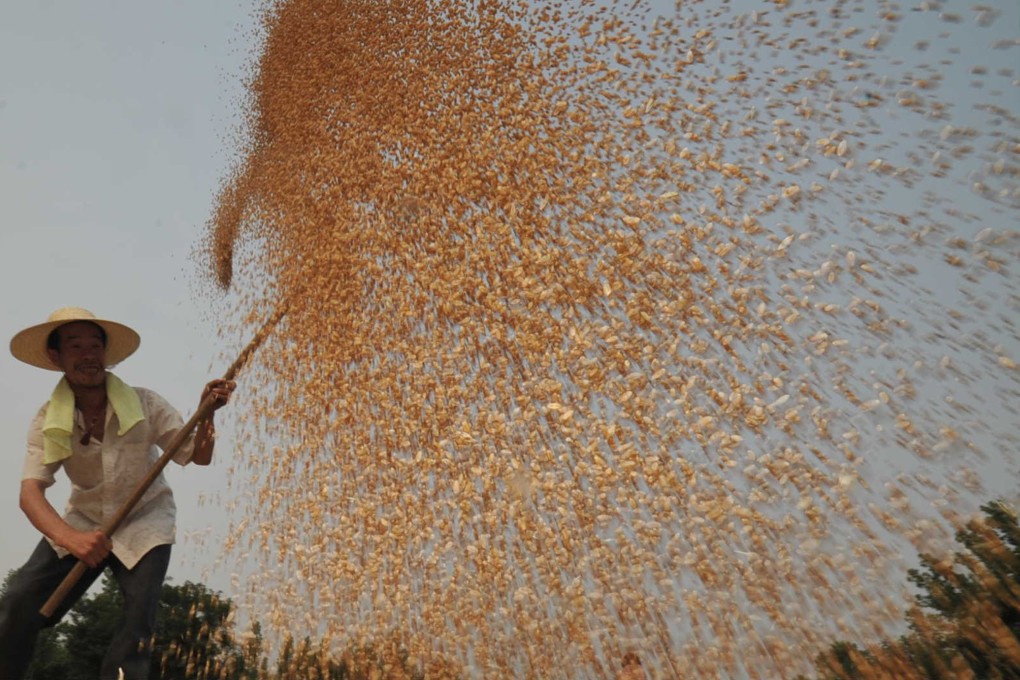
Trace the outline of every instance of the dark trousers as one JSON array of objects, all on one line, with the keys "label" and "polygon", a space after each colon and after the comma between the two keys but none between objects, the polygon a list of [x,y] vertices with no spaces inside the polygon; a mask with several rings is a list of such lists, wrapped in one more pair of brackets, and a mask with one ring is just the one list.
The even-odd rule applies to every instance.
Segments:
[{"label": "dark trousers", "polygon": [[5,594],[0,601],[0,677],[4,680],[21,680],[31,660],[37,636],[42,628],[55,625],[80,598],[106,567],[110,568],[124,598],[121,622],[104,656],[100,674],[102,680],[117,680],[119,670],[123,671],[125,680],[145,680],[148,676],[152,639],[161,589],[170,559],[171,545],[162,545],[152,549],[131,569],[127,568],[111,553],[100,567],[87,571],[51,618],[43,617],[39,610],[77,561],[72,555],[60,558],[44,538],[39,544],[27,562],[12,576]]}]

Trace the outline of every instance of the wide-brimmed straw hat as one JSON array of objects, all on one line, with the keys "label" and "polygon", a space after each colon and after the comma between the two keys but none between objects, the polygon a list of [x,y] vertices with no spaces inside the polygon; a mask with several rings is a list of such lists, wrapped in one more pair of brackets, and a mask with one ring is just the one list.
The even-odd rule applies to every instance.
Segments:
[{"label": "wide-brimmed straw hat", "polygon": [[13,356],[23,362],[44,369],[58,371],[62,370],[51,361],[47,352],[47,339],[52,331],[62,325],[78,321],[85,321],[93,323],[103,328],[107,336],[106,355],[106,363],[111,366],[118,363],[135,352],[140,344],[140,337],[136,331],[120,323],[98,318],[91,312],[85,309],[74,307],[64,307],[53,312],[44,323],[27,328],[16,334],[10,342],[10,350]]}]

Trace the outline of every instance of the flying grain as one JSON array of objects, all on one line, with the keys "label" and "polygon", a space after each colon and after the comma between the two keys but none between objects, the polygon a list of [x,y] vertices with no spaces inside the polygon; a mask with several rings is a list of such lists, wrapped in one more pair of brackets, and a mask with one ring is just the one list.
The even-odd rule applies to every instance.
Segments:
[{"label": "flying grain", "polygon": [[[208,239],[213,270],[242,302],[241,327],[285,301],[289,312],[250,383],[239,473],[247,474],[251,507],[228,547],[265,555],[253,598],[282,631],[308,624],[339,646],[391,633],[420,664],[454,662],[472,677],[612,677],[630,652],[653,677],[779,677],[803,665],[805,647],[878,631],[898,617],[904,594],[889,586],[904,540],[920,544],[938,531],[916,531],[926,486],[908,492],[882,470],[943,460],[943,482],[978,489],[979,476],[946,453],[980,431],[985,456],[1016,433],[1016,424],[987,426],[965,373],[1004,392],[1018,387],[1016,324],[998,321],[1016,265],[1017,170],[1017,116],[992,95],[968,113],[955,109],[935,64],[964,30],[1007,50],[998,11],[982,10],[976,22],[931,8],[901,14],[877,2],[777,2],[748,11],[716,3],[562,3],[360,0],[335,3],[291,0],[266,7],[266,38],[251,87],[250,148],[221,194]],[[1015,94],[1016,82],[994,68],[968,71],[968,77]],[[968,309],[959,321],[944,312],[946,296]],[[985,324],[996,348],[969,332]],[[977,223],[980,211],[1000,216],[997,225]],[[983,295],[986,311],[965,302]],[[963,237],[960,250],[939,239]]]}]

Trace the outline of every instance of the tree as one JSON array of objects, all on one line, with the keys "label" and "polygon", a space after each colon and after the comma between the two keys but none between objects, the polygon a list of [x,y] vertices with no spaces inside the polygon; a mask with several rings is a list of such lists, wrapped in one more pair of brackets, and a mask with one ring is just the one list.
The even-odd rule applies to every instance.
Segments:
[{"label": "tree", "polygon": [[1020,587],[1020,532],[1017,517],[1004,503],[996,502],[981,506],[984,517],[970,522],[956,533],[956,539],[967,551],[956,552],[949,560],[939,560],[927,554],[921,556],[923,569],[910,569],[907,576],[922,592],[916,597],[920,605],[932,610],[949,619],[960,619],[974,600],[987,600],[994,604],[997,612],[1009,628],[1015,632],[1020,630]]},{"label": "tree", "polygon": [[230,676],[232,680],[261,680],[269,677],[268,670],[268,661],[263,650],[263,637],[260,623],[256,621],[251,626],[250,631],[245,635],[240,647],[240,653],[236,660]]},{"label": "tree", "polygon": [[[97,676],[107,647],[119,624],[123,599],[116,582],[107,575],[102,579],[101,590],[92,597],[82,598],[55,629],[69,658],[75,660],[65,676],[66,680],[92,680]],[[37,653],[36,660],[41,661],[43,657]]]},{"label": "tree", "polygon": [[[360,680],[382,677],[407,680],[421,680],[425,675],[413,666],[406,651],[396,638],[386,640],[381,644],[355,647],[338,656],[331,653],[324,640],[315,645],[308,637],[297,643],[290,637],[286,638],[275,665],[275,672],[270,672],[260,624],[254,621],[248,633],[236,639],[231,630],[232,601],[200,584],[186,582],[182,585],[164,584],[157,619],[150,676],[154,680]],[[122,597],[115,580],[104,574],[99,592],[83,597],[60,623],[40,635],[29,677],[33,680],[93,680],[98,673],[103,656],[120,618]],[[441,664],[430,670],[427,677],[456,678],[457,673]],[[11,577],[10,573],[0,587],[0,596],[7,588]]]},{"label": "tree", "polygon": [[151,676],[164,678],[211,677],[214,670],[227,665],[236,666],[236,660],[241,658],[241,651],[233,639],[228,623],[233,604],[231,600],[201,584],[186,582],[181,586],[164,585],[157,622]]},{"label": "tree", "polygon": [[1020,678],[1020,525],[1016,514],[1004,502],[994,502],[982,506],[983,516],[970,522],[956,533],[956,540],[966,549],[957,552],[949,559],[938,560],[930,555],[921,555],[922,569],[909,570],[908,577],[921,591],[917,598],[918,604],[953,624],[952,634],[940,642],[959,653],[978,677]]},{"label": "tree", "polygon": [[[36,671],[35,675],[29,675],[34,680],[55,680],[68,677],[68,670],[70,666],[70,660],[59,637],[59,633],[52,628],[47,628],[40,633],[35,646],[36,663],[33,667]],[[0,599],[5,594],[16,571],[11,569],[0,584]]]},{"label": "tree", "polygon": [[[241,675],[245,670],[244,655],[231,636],[227,620],[233,607],[230,600],[200,584],[186,582],[180,586],[164,583],[157,618],[150,677],[154,679],[213,678],[220,680],[254,680],[259,677],[256,671],[249,675]],[[120,620],[122,596],[115,580],[107,574],[102,579],[100,591],[94,595],[83,597],[59,624],[40,633],[29,675],[32,680],[94,680],[98,673],[103,656]],[[0,589],[0,595],[7,589],[10,573]]]},{"label": "tree", "polygon": [[906,612],[910,633],[894,641],[887,641],[863,650],[849,642],[836,642],[816,659],[815,668],[825,680],[852,680],[868,678],[884,678],[938,680],[961,677],[971,677],[992,680],[1020,680],[1020,526],[1016,513],[1001,501],[982,505],[982,516],[969,522],[955,534],[963,549],[941,559],[928,554],[920,555],[920,568],[908,570],[908,580],[918,588],[917,606]]}]

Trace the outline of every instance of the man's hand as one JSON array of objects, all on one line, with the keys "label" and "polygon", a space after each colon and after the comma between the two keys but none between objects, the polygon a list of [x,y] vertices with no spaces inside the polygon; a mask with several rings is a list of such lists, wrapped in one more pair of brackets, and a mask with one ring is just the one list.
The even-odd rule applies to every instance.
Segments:
[{"label": "man's hand", "polygon": [[217,410],[227,404],[236,386],[235,382],[222,379],[215,379],[207,383],[202,393],[200,404],[204,404],[208,398],[212,398],[212,410],[202,419],[198,421],[196,434],[194,452],[191,460],[194,464],[202,466],[209,465],[212,459],[215,435],[215,430],[213,414]]},{"label": "man's hand", "polygon": [[227,404],[236,386],[236,382],[220,379],[215,379],[207,383],[202,393],[200,403],[204,402],[210,395],[214,397],[213,408],[215,410]]},{"label": "man's hand", "polygon": [[34,526],[57,545],[63,548],[90,567],[96,567],[107,557],[112,549],[112,541],[100,531],[78,531],[64,521],[45,497],[46,482],[35,479],[26,479],[21,481],[20,507]]},{"label": "man's hand", "polygon": [[91,568],[99,566],[112,550],[112,540],[100,531],[76,531],[72,530],[62,537],[58,544]]}]

